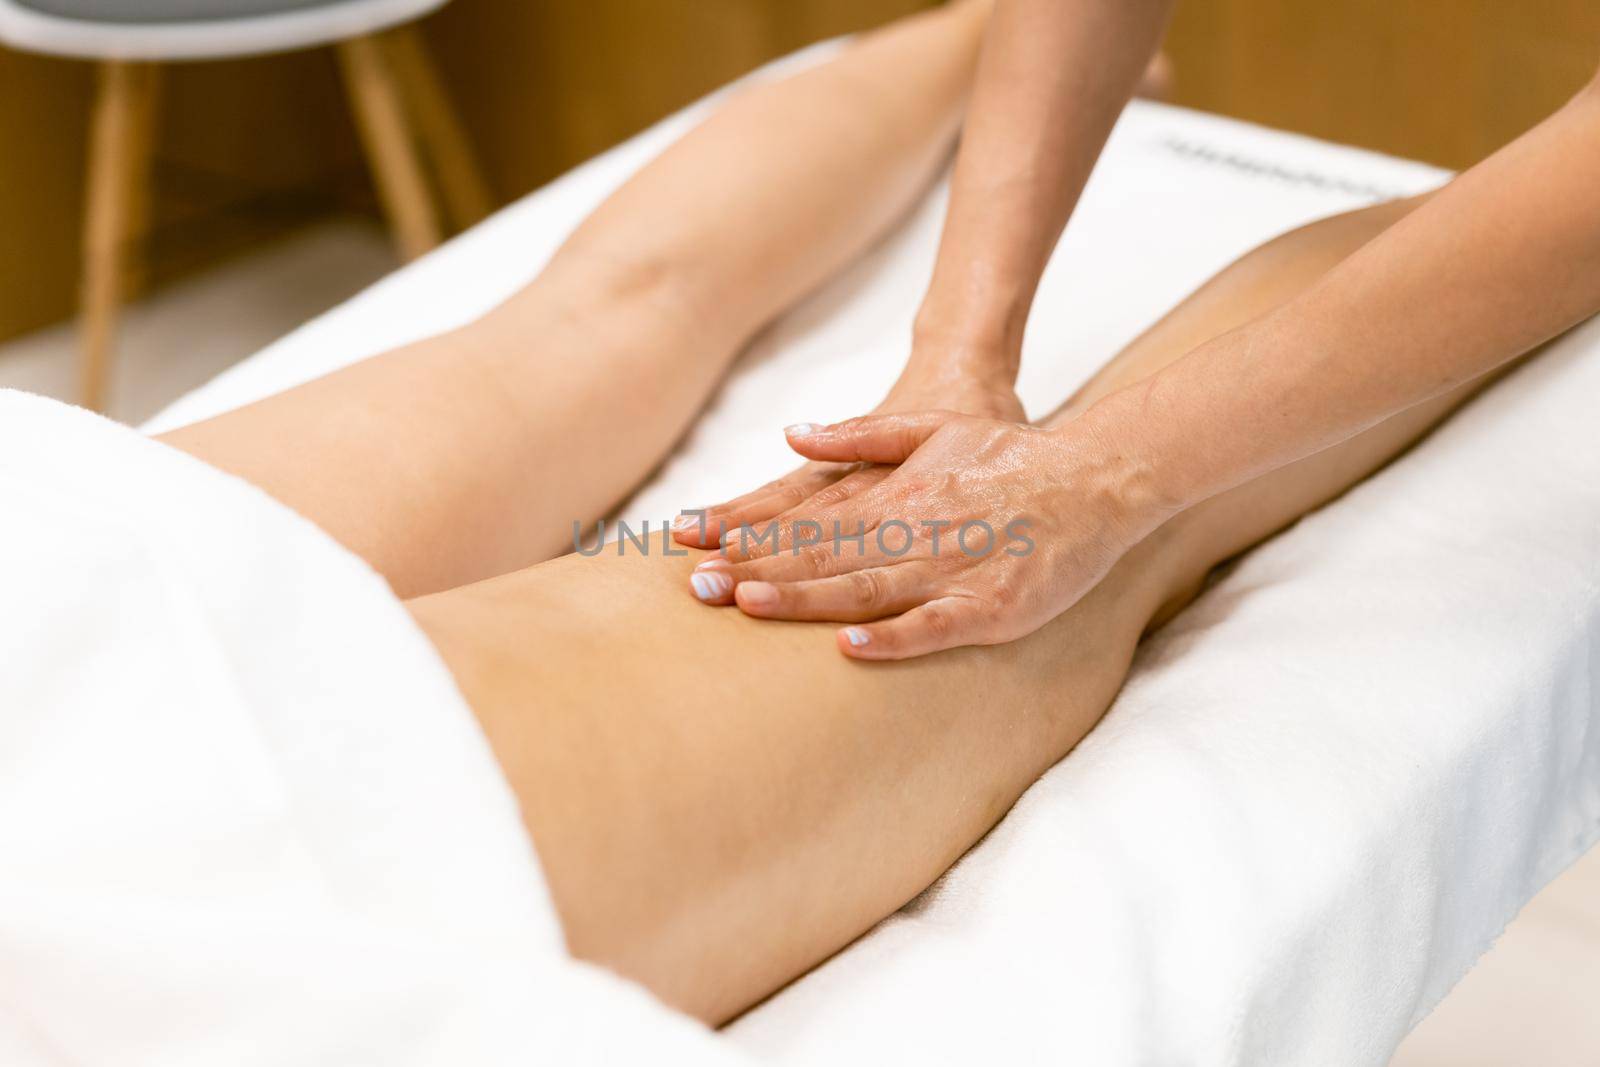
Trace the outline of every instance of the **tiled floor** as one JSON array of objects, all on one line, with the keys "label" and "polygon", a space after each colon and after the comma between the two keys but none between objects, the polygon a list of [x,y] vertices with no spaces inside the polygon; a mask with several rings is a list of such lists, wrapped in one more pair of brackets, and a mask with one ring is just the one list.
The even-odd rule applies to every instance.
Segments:
[{"label": "tiled floor", "polygon": [[[130,309],[122,329],[112,414],[132,423],[310,317],[364,287],[394,266],[385,237],[378,229],[355,221],[324,224],[254,255],[168,289]],[[1405,1043],[1391,1067],[1523,1067],[1597,1067],[1600,1063],[1600,850],[1596,850],[1535,899],[1485,958]],[[70,327],[58,327],[0,346],[0,384],[70,398],[73,379],[73,337]]]}]

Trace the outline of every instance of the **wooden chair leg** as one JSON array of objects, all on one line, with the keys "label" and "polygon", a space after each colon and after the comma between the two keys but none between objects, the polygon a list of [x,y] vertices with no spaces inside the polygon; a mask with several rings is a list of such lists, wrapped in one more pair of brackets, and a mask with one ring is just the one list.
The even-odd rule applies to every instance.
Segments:
[{"label": "wooden chair leg", "polygon": [[83,406],[98,411],[105,407],[118,312],[134,271],[135,253],[148,226],[149,178],[152,159],[159,69],[155,64],[108,61],[99,65],[97,95],[91,122],[83,244],[79,400]]},{"label": "wooden chair leg", "polygon": [[412,24],[387,32],[381,37],[409,100],[422,148],[435,173],[452,222],[457,229],[465,229],[484,219],[494,208],[494,200],[461,123],[420,31]]},{"label": "wooden chair leg", "polygon": [[395,70],[379,41],[371,35],[343,41],[336,47],[355,118],[400,256],[409,261],[436,247],[442,239],[441,226],[433,204],[428,182],[410,129],[405,102]]}]

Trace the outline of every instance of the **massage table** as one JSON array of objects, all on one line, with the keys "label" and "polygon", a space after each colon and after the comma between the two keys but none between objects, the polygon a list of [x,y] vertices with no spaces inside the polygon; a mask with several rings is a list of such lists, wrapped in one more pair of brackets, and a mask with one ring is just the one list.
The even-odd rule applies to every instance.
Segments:
[{"label": "massage table", "polygon": [[[386,1062],[492,1062],[735,1062],[765,1064],[985,1063],[1379,1065],[1487,948],[1527,900],[1600,838],[1600,328],[1586,324],[1486,393],[1393,465],[1236,562],[1196,603],[1141,647],[1127,685],[1101,724],[944,877],[862,939],[716,1035],[674,1015],[625,982],[577,965],[547,981],[519,1024],[431,1030],[424,1045],[375,1042]],[[1135,101],[1122,117],[1045,276],[1028,333],[1019,391],[1034,416],[1046,412],[1128,341],[1210,275],[1259,242],[1314,218],[1434,187],[1449,176],[1435,168],[1159,104]],[[896,376],[934,253],[946,194],[942,183],[886,241],[759,336],[671,458],[618,514],[634,526],[740,492],[793,466],[779,427],[851,416],[870,408]],[[530,280],[572,227],[612,189],[715,105],[713,96],[603,154],[233,368],[152,420],[151,431],[212,415],[477,316]],[[548,907],[536,880],[509,858],[478,874]],[[828,54],[828,43],[757,72],[765,78]]]}]

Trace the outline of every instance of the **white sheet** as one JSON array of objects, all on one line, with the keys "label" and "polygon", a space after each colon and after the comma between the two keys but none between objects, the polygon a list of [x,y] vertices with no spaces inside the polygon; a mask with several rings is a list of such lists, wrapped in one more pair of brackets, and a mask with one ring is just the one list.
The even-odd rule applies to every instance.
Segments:
[{"label": "white sheet", "polygon": [[[1380,1064],[1534,892],[1600,836],[1600,746],[1594,678],[1600,647],[1600,332],[1591,324],[1495,389],[1395,466],[1259,550],[1141,652],[1129,685],[1103,724],[938,885],[860,942],[735,1025],[726,1040],[769,1062]],[[1198,281],[1262,239],[1316,216],[1435,184],[1435,169],[1157,105],[1135,104],[1122,119],[1046,278],[1029,334],[1021,390],[1032,411],[1044,411]],[[936,239],[940,192],[888,243],[769,332],[742,363],[681,450],[623,512],[651,520],[741,490],[789,465],[778,426],[859,414],[894,378]],[[476,315],[525,282],[582,214],[693,119],[686,113],[610,152],[251,359],[155,420],[164,427],[212,413]]]}]

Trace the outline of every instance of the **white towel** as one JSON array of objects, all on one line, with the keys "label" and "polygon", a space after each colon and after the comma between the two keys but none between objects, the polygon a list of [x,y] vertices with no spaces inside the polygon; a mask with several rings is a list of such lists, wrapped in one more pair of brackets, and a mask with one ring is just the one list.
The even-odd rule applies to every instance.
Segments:
[{"label": "white towel", "polygon": [[0,826],[0,1064],[77,1065],[493,1064],[643,1062],[647,1056],[692,1047],[696,1063],[721,1052],[702,1029],[618,980],[570,962],[512,797],[477,726],[436,654],[379,577],[315,528],[248,485],[102,418],[38,397],[3,390],[0,404]]}]

